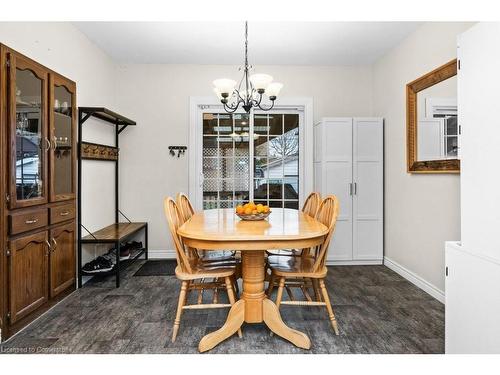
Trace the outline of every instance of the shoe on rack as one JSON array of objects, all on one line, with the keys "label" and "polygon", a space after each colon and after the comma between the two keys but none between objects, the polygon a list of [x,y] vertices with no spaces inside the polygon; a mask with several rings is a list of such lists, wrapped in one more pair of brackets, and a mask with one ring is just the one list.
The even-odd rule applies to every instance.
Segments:
[{"label": "shoe on rack", "polygon": [[95,259],[90,262],[89,262],[82,267],[82,270],[87,273],[98,273],[111,271],[113,268],[113,264],[107,259],[102,256],[100,256]]},{"label": "shoe on rack", "polygon": [[116,250],[115,248],[111,248],[107,253],[102,256],[102,257],[106,259],[110,262],[111,262],[113,266],[116,264]]},{"label": "shoe on rack", "polygon": [[123,255],[126,256],[130,257],[131,253],[136,252],[134,251],[142,249],[142,242],[138,241],[130,241],[132,242],[123,243],[121,249],[121,254],[119,255],[122,255],[122,251],[123,251]]},{"label": "shoe on rack", "polygon": [[143,248],[142,241],[130,241],[132,242],[127,242],[125,245],[125,247],[129,248],[131,250],[135,250]]},{"label": "shoe on rack", "polygon": [[120,260],[125,260],[130,258],[130,249],[126,247],[120,247]]},{"label": "shoe on rack", "polygon": [[[113,248],[109,250],[107,254],[106,254],[102,256],[109,260],[113,263],[113,266],[116,262],[116,250],[117,249]],[[126,260],[130,258],[130,254],[129,250],[121,248],[120,249],[120,260]]]}]

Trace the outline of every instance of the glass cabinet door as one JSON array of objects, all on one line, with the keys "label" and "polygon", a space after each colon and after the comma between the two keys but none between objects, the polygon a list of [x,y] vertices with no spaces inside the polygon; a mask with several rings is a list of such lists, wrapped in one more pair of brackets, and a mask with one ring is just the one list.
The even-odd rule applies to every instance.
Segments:
[{"label": "glass cabinet door", "polygon": [[26,59],[11,54],[9,59],[10,67],[10,109],[9,113],[10,119],[11,170],[10,175],[10,208],[24,207],[39,204],[47,203],[47,151],[49,144],[47,137],[47,113],[46,109],[47,83],[48,74],[44,69]]},{"label": "glass cabinet door", "polygon": [[75,198],[74,176],[75,172],[75,136],[75,84],[57,75],[51,75],[50,137],[51,151],[50,150],[51,162],[51,201],[59,201]]}]

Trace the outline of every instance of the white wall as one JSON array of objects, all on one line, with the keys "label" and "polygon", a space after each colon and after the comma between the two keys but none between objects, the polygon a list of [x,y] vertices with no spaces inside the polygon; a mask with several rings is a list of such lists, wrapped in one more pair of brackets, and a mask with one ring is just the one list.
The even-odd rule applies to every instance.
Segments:
[{"label": "white wall", "polygon": [[[0,42],[29,57],[76,82],[77,86],[77,106],[106,106],[115,109],[115,94],[114,89],[116,65],[107,55],[88,40],[82,33],[69,23],[38,23],[34,22],[20,23],[1,22],[0,27]],[[113,165],[94,161],[84,161],[82,169],[84,174],[82,190],[83,194],[82,207],[83,222],[91,231],[114,222],[114,208]],[[101,143],[114,143],[113,127],[89,120],[85,125],[83,134],[85,140]]]},{"label": "white wall", "polygon": [[[123,212],[133,220],[147,220],[150,224],[150,248],[154,250],[173,249],[163,213],[162,202],[164,197],[188,190],[188,154],[180,158],[169,156],[167,146],[172,145],[187,145],[189,124],[189,96],[213,96],[212,87],[213,79],[229,76],[237,80],[240,76],[236,66],[180,65],[155,65],[133,64],[119,67],[117,74],[117,97],[119,109],[138,122],[138,126],[129,128],[121,136],[121,169],[122,190],[120,201]],[[257,66],[256,71],[269,73],[285,85],[280,97],[312,97],[314,101],[314,121],[324,116],[369,116],[371,112],[371,67],[325,67]]]},{"label": "white wall", "polygon": [[408,174],[406,170],[406,117],[405,90],[406,84],[456,57],[456,43],[457,35],[471,26],[471,23],[425,23],[401,43],[373,65],[373,115],[385,117],[385,256],[441,291],[444,291],[444,241],[449,240],[460,239],[460,176],[441,174],[422,175]]}]

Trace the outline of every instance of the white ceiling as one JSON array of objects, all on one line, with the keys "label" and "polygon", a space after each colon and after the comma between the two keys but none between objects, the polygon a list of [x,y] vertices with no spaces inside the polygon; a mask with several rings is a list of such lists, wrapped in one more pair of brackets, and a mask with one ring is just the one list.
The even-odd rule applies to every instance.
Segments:
[{"label": "white ceiling", "polygon": [[[421,24],[416,22],[249,22],[249,56],[250,64],[269,65],[360,65],[371,64],[397,44]],[[243,64],[244,40],[244,22],[78,22],[74,24],[92,41],[118,62],[125,63],[202,64],[232,64],[239,65]]]}]

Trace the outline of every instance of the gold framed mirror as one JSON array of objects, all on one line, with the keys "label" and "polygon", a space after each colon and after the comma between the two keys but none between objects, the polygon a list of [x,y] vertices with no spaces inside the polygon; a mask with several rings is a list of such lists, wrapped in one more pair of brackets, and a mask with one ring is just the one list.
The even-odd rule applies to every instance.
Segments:
[{"label": "gold framed mirror", "polygon": [[457,60],[456,58],[406,85],[407,135],[407,173],[460,173],[460,162],[458,154],[460,131],[457,114]]}]

